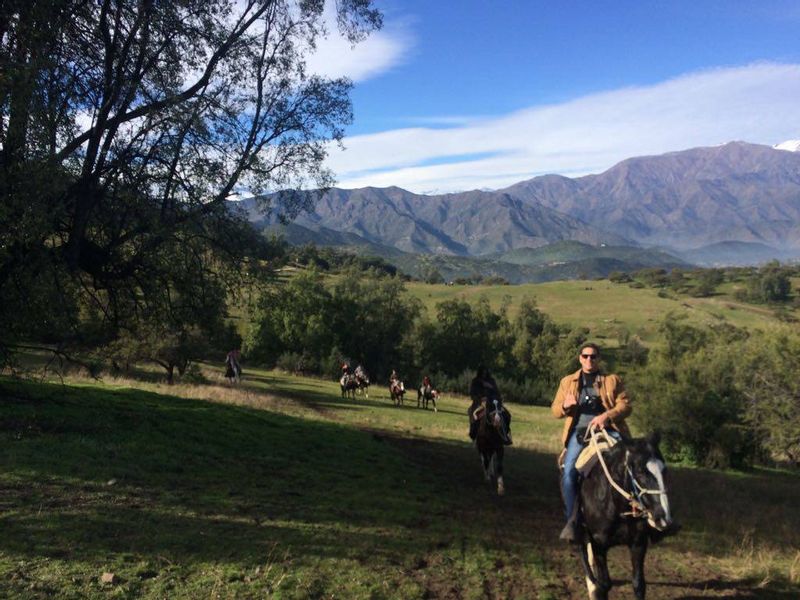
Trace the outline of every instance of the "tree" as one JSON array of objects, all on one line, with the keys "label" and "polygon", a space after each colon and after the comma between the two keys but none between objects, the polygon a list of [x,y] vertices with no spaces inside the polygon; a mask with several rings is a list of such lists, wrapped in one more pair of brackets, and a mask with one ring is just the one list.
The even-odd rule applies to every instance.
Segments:
[{"label": "tree", "polygon": [[[54,0],[11,0],[0,7],[0,221],[0,287],[5,314],[0,319],[0,339],[30,335],[11,324],[31,309],[26,303],[31,291],[64,297],[63,305],[74,304],[71,293],[98,307],[105,319],[115,325],[153,300],[143,284],[163,273],[161,259],[192,240],[205,243],[198,264],[207,270],[214,261],[225,260],[227,269],[238,269],[245,263],[239,237],[244,219],[229,208],[227,198],[242,186],[256,192],[312,186],[322,189],[333,181],[323,165],[328,141],[341,139],[344,125],[351,120],[348,79],[328,80],[306,72],[305,57],[324,30],[322,0],[184,0],[180,2]],[[336,3],[339,28],[355,43],[382,22],[368,0],[340,0]],[[292,216],[307,195],[284,194],[275,207],[265,195],[260,208]],[[33,283],[26,275],[32,263],[46,271]],[[72,311],[73,326],[81,311]]]}]

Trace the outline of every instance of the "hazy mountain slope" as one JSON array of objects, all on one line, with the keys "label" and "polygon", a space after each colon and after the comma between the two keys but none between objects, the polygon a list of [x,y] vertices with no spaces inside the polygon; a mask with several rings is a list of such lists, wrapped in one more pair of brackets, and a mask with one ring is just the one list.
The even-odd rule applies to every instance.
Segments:
[{"label": "hazy mountain slope", "polygon": [[759,145],[733,142],[719,147],[699,148],[656,156],[632,158],[621,162],[604,173],[571,180],[562,177],[546,176],[518,183],[501,191],[534,204],[542,204],[647,245],[663,244],[686,248],[727,240],[759,242],[781,247],[800,249],[800,154]]},{"label": "hazy mountain slope", "polygon": [[560,241],[541,248],[526,248],[516,249],[503,254],[491,257],[502,262],[534,266],[594,259],[612,259],[624,262],[640,264],[648,266],[670,268],[677,266],[689,266],[684,259],[658,250],[627,246],[594,246],[572,241]]},{"label": "hazy mountain slope", "polygon": [[786,260],[792,257],[792,254],[761,243],[728,241],[711,244],[693,249],[680,252],[680,256],[690,262],[704,266],[755,265],[762,264],[771,260]]},{"label": "hazy mountain slope", "polygon": [[354,233],[368,240],[409,252],[439,254],[478,255],[521,247],[537,247],[565,238],[589,243],[626,243],[621,236],[605,233],[574,218],[543,206],[529,203],[505,194],[477,191],[435,196],[417,195],[398,188],[363,188],[355,190],[332,189],[319,200],[313,213],[300,215],[296,223],[311,228],[321,227]]}]

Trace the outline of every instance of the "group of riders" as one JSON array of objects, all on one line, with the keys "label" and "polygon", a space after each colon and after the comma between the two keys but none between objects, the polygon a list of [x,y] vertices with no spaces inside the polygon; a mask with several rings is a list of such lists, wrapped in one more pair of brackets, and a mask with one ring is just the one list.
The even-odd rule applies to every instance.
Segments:
[{"label": "group of riders", "polygon": [[[571,542],[577,541],[578,506],[576,501],[579,493],[581,476],[576,466],[580,453],[588,446],[588,431],[604,431],[614,441],[631,436],[625,421],[631,412],[631,403],[619,375],[602,373],[599,366],[600,348],[594,343],[582,344],[577,358],[581,366],[578,370],[562,378],[551,405],[552,414],[557,418],[564,419],[562,438],[563,448],[559,462],[562,466],[561,485],[565,511],[566,523],[560,535],[561,539]],[[511,414],[503,403],[500,391],[488,368],[483,366],[478,368],[469,388],[471,403],[468,409],[469,427],[469,436],[474,442],[478,435],[481,420],[500,415],[502,426],[499,430],[503,445],[512,445],[511,424]],[[419,390],[420,395],[427,394],[435,398],[438,394],[429,377],[425,376]],[[392,370],[389,382],[390,388],[393,392],[402,390],[403,384],[396,371]],[[344,364],[343,371],[350,369]]]}]

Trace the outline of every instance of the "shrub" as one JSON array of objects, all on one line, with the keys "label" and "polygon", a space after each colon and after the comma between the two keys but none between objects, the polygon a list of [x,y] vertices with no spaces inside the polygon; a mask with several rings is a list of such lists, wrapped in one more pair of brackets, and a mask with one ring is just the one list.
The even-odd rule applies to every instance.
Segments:
[{"label": "shrub", "polygon": [[276,362],[276,367],[282,370],[295,374],[306,374],[318,372],[319,366],[314,357],[307,353],[285,352],[280,356]]},{"label": "shrub", "polygon": [[209,381],[204,374],[197,363],[190,363],[180,376],[180,382],[190,384],[196,384],[200,385],[209,383]]}]

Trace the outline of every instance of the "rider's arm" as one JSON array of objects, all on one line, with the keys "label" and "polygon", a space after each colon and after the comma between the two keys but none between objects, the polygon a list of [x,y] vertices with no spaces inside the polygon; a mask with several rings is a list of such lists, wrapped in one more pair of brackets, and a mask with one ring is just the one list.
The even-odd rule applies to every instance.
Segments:
[{"label": "rider's arm", "polygon": [[611,392],[613,407],[609,409],[606,413],[609,419],[613,421],[619,421],[624,419],[631,414],[632,410],[630,399],[620,378],[615,375],[608,375],[608,388]]},{"label": "rider's arm", "polygon": [[[572,383],[569,377],[562,379],[551,406],[551,413],[557,418],[562,418],[574,412],[575,408],[575,404],[573,403],[566,407],[564,405],[571,392],[570,388]],[[574,396],[574,392],[572,392],[572,396]]]}]

